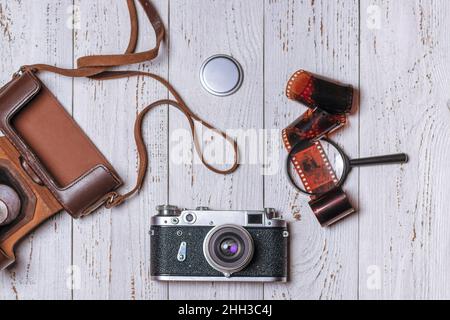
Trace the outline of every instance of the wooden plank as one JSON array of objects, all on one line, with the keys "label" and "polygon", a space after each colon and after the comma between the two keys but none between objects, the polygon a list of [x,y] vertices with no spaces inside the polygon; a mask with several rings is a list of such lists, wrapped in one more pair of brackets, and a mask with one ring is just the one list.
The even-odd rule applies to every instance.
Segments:
[{"label": "wooden plank", "polygon": [[449,299],[450,276],[446,269],[450,257],[448,251],[449,235],[448,231],[450,204],[448,200],[450,172],[448,168],[450,153],[450,142],[447,135],[450,131],[449,94],[449,80],[445,73],[450,66],[449,39],[450,23],[448,19],[450,5],[449,1],[361,1],[361,15],[368,23],[362,23],[361,42],[361,85],[365,90],[362,96],[361,121],[361,151],[363,155],[403,152],[409,153],[411,159],[408,165],[361,170],[361,203],[360,256],[360,289],[362,299]]},{"label": "wooden plank", "polygon": [[[72,50],[72,31],[66,24],[70,17],[67,11],[71,4],[72,0],[44,1],[12,1],[0,0],[0,7],[0,68],[0,83],[4,84],[10,80],[11,76],[21,65],[36,63],[47,63],[61,65],[71,64]],[[71,264],[71,220],[68,215],[62,214],[50,220],[25,240],[16,250],[17,262],[13,267],[0,273],[0,299],[71,299],[71,288],[66,286],[67,270]],[[42,74],[41,78],[50,89],[55,92],[60,101],[70,111],[71,107],[72,91],[71,81],[51,74]]]},{"label": "wooden plank", "polygon": [[[170,79],[186,99],[188,103],[197,114],[221,129],[263,129],[263,1],[243,1],[233,0],[205,1],[171,0],[171,42]],[[189,163],[177,164],[174,157],[171,157],[169,198],[171,203],[183,207],[194,208],[198,206],[205,206],[215,209],[231,209],[235,210],[252,209],[263,209],[263,179],[259,165],[244,164],[237,173],[227,176],[220,176],[209,171],[201,165]],[[244,68],[245,76],[244,85],[237,94],[225,98],[215,97],[205,92],[200,84],[199,71],[202,63],[210,56],[219,53],[229,54],[238,59]],[[210,283],[198,284],[171,284],[169,289],[170,299],[258,299],[263,297],[262,285]],[[171,132],[180,128],[189,129],[185,120],[177,111],[170,111],[170,124]],[[231,153],[231,148],[226,149]]]},{"label": "wooden plank", "polygon": [[[178,165],[168,157],[168,110],[162,109],[149,116],[145,130],[151,155],[151,167],[145,189],[138,198],[110,213],[107,209],[74,223],[72,253],[71,218],[63,213],[39,229],[18,248],[18,264],[0,275],[0,299],[70,299],[73,293],[66,285],[69,266],[75,265],[81,281],[73,292],[74,299],[182,299],[187,297],[194,299],[353,299],[384,299],[449,298],[450,277],[446,269],[448,262],[448,193],[450,143],[448,139],[450,111],[449,83],[444,74],[449,64],[449,23],[446,14],[450,9],[449,1],[361,0],[361,71],[358,66],[358,0],[328,0],[202,1],[171,0],[171,44],[170,71],[167,45],[157,61],[134,67],[168,76],[197,113],[221,128],[255,128],[282,129],[306,109],[284,98],[284,87],[290,75],[300,67],[358,87],[359,70],[361,77],[361,127],[357,115],[351,116],[350,123],[337,137],[351,156],[407,151],[412,161],[404,167],[366,168],[354,173],[346,186],[356,206],[360,192],[360,213],[329,229],[321,229],[310,212],[304,198],[293,191],[284,176],[282,164],[286,153],[280,141],[268,142],[268,158],[280,165],[277,175],[262,177],[260,165],[244,165],[234,176],[217,176],[200,165]],[[276,208],[292,221],[291,280],[288,285],[215,284],[167,284],[150,282],[149,222],[155,206],[169,201],[183,207],[209,206],[215,209],[260,209],[264,206]],[[135,113],[155,98],[168,96],[166,90],[147,79],[134,79],[101,83],[79,78],[74,81],[74,116],[118,170],[129,186],[135,180],[136,158],[132,132]],[[72,63],[72,30],[67,27],[72,0],[42,1],[0,1],[0,80],[3,84],[20,65],[39,61],[69,67]],[[129,25],[125,2],[75,0],[81,12],[81,28],[75,31],[75,57],[87,54],[120,52],[127,46]],[[215,53],[230,53],[243,63],[246,75],[244,86],[235,96],[220,99],[206,94],[200,86],[198,71],[203,60]],[[72,108],[72,79],[44,73],[43,80],[71,112]],[[150,48],[154,38],[148,23],[141,19],[144,30],[140,48]],[[189,129],[176,111],[170,111],[171,133],[180,128]],[[169,1],[160,0],[155,2],[168,27]],[[291,215],[301,213],[301,221],[294,222]]]},{"label": "wooden plank", "polygon": [[[265,2],[266,11],[265,34],[265,113],[266,129],[281,129],[286,127],[307,110],[298,103],[288,101],[284,92],[289,77],[297,70],[303,69],[358,87],[358,43],[359,25],[358,0],[320,1],[284,1],[270,0]],[[307,204],[307,199],[293,190],[284,173],[284,160],[287,154],[280,140],[268,144],[268,156],[275,163],[280,163],[280,168],[276,175],[267,176],[265,180],[265,206],[277,208],[291,221],[291,277],[289,285],[265,285],[265,299],[357,299],[358,263],[358,215],[350,217],[329,229],[321,228]],[[333,138],[342,143],[350,155],[358,155],[358,115],[350,115],[349,124]],[[345,187],[354,205],[358,206],[358,173],[352,175]],[[293,215],[300,215],[300,221],[294,222]]]},{"label": "wooden plank", "polygon": [[[74,291],[74,299],[162,299],[167,297],[167,285],[152,283],[150,279],[150,218],[155,212],[155,205],[167,202],[167,112],[164,108],[151,113],[145,125],[145,135],[151,158],[150,167],[145,187],[140,195],[119,208],[110,211],[103,210],[74,224],[74,264],[80,267],[82,280],[79,290]],[[137,158],[133,135],[134,122],[138,111],[158,98],[167,98],[167,90],[149,79],[138,78],[106,82],[98,82],[81,79],[75,81],[75,118],[112,163],[124,180],[126,185],[125,189],[130,188],[135,181],[137,166]],[[91,54],[124,52],[128,42],[130,26],[125,1],[94,1],[82,0],[76,2],[82,12],[81,29],[75,32],[75,57]],[[165,45],[158,59],[153,62],[127,68],[151,71],[167,77],[168,51]],[[154,45],[155,39],[153,31],[139,6],[141,33],[139,49],[144,51]],[[153,1],[167,25],[168,9],[167,1]]]}]

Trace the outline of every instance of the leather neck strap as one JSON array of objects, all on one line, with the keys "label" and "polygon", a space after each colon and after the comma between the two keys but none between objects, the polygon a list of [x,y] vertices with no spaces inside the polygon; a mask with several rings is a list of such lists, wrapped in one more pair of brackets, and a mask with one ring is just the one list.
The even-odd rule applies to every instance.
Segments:
[{"label": "leather neck strap", "polygon": [[[147,51],[136,53],[136,49],[139,30],[135,0],[126,0],[130,14],[131,32],[129,43],[125,53],[114,55],[97,55],[81,57],[77,61],[77,69],[66,69],[44,64],[39,64],[24,66],[22,70],[35,72],[46,71],[70,77],[88,77],[97,80],[108,80],[140,76],[149,77],[159,82],[168,89],[175,100],[160,100],[146,107],[137,117],[134,134],[138,152],[139,160],[138,178],[135,187],[130,191],[123,195],[113,192],[107,196],[106,207],[111,208],[119,205],[140,191],[144,182],[148,166],[148,154],[142,133],[142,125],[146,114],[158,106],[167,105],[173,106],[182,112],[188,120],[193,138],[195,148],[203,164],[210,170],[216,173],[226,175],[235,172],[239,165],[237,142],[224,133],[203,120],[191,111],[180,95],[168,81],[155,74],[137,71],[109,71],[110,68],[139,63],[155,59],[158,55],[160,47],[165,35],[165,30],[161,18],[152,4],[149,0],[138,0],[142,6],[156,34],[156,43],[155,47]],[[204,126],[222,137],[233,146],[234,162],[231,168],[227,170],[221,170],[214,167],[205,160],[195,128],[195,121],[199,122]]]},{"label": "leather neck strap", "polygon": [[102,79],[102,73],[111,68],[145,62],[155,59],[158,55],[161,44],[165,36],[165,30],[161,19],[157,11],[149,0],[138,0],[142,6],[145,12],[147,17],[152,25],[156,35],[156,43],[155,47],[147,51],[136,53],[137,42],[139,31],[137,11],[135,3],[135,0],[126,0],[130,15],[131,31],[129,43],[127,49],[124,54],[108,55],[99,55],[85,56],[77,59],[77,69],[66,69],[44,64],[37,64],[26,67],[39,71],[47,71],[70,77],[90,77],[98,79]]}]

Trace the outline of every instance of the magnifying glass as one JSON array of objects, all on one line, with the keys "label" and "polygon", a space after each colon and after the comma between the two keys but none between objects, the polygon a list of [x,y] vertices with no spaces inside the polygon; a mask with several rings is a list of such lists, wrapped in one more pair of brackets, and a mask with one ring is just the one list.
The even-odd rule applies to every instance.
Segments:
[{"label": "magnifying glass", "polygon": [[410,159],[405,153],[382,156],[357,159],[350,159],[338,144],[327,138],[319,139],[321,140],[300,142],[292,148],[288,156],[286,165],[288,177],[292,185],[300,192],[309,196],[320,196],[334,189],[342,186],[346,181],[353,168],[357,167],[407,163]]}]

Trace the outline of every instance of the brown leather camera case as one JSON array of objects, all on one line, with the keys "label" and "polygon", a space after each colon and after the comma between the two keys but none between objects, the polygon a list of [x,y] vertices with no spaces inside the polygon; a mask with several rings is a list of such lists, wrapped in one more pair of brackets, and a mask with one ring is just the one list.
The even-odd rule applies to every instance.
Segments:
[{"label": "brown leather camera case", "polygon": [[[130,15],[131,29],[129,44],[124,54],[86,56],[79,58],[75,69],[66,69],[44,64],[23,66],[10,83],[0,89],[0,129],[7,138],[0,138],[0,183],[14,189],[21,200],[21,211],[18,219],[10,225],[3,226],[0,220],[0,271],[15,260],[13,249],[17,242],[37,226],[63,208],[76,219],[89,214],[102,205],[112,208],[120,205],[140,191],[143,185],[148,165],[148,155],[142,133],[142,124],[146,114],[157,107],[167,105],[174,107],[183,113],[189,123],[193,137],[195,149],[204,165],[210,170],[218,174],[226,175],[235,172],[239,166],[239,155],[237,143],[227,135],[199,117],[190,109],[175,88],[166,80],[156,74],[140,71],[112,71],[110,68],[150,61],[157,57],[165,34],[165,28],[157,11],[149,0],[126,0]],[[45,71],[76,78],[88,77],[100,81],[133,77],[147,77],[157,81],[168,89],[173,98],[156,101],[143,109],[137,116],[134,133],[139,159],[138,175],[135,187],[123,195],[115,191],[122,185],[122,181],[109,163],[60,104],[54,96],[35,75]],[[222,170],[211,165],[204,159],[195,128],[195,121],[221,135],[234,149],[234,164],[230,169]],[[138,17],[135,2],[140,3],[155,32],[157,44],[152,49],[142,52],[136,52],[139,29]]]},{"label": "brown leather camera case", "polygon": [[0,271],[14,261],[14,247],[19,240],[47,219],[63,209],[76,219],[90,213],[105,203],[112,192],[121,186],[122,181],[106,159],[52,94],[32,72],[26,72],[17,76],[0,91],[0,129],[7,138],[0,138],[0,182],[9,185],[19,193],[21,200],[21,216],[13,225],[0,228]]},{"label": "brown leather camera case", "polygon": [[52,94],[32,72],[26,72],[12,81],[0,95],[0,129],[23,157],[23,168],[37,184],[45,185],[69,214],[76,218],[86,215],[105,202],[105,196],[119,187],[122,182],[113,168]]}]

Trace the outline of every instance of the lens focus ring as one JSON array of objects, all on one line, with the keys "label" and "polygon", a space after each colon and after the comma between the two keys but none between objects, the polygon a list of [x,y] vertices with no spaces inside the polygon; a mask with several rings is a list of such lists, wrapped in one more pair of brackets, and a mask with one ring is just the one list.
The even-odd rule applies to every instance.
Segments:
[{"label": "lens focus ring", "polygon": [[205,238],[203,247],[205,258],[211,267],[227,276],[231,276],[233,274],[243,270],[252,260],[254,252],[254,242],[249,232],[241,226],[229,225],[223,225],[212,229]]}]

